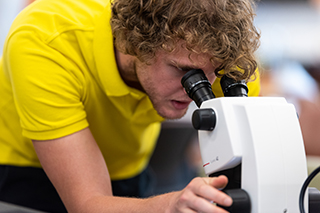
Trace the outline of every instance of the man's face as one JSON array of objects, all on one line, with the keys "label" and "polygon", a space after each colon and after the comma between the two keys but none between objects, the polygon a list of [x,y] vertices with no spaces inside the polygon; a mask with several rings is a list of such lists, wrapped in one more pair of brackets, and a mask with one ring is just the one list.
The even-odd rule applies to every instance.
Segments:
[{"label": "man's face", "polygon": [[189,105],[192,100],[189,98],[181,84],[181,79],[190,69],[202,69],[211,83],[212,84],[216,77],[214,71],[219,65],[218,63],[214,65],[210,62],[210,56],[206,54],[198,54],[192,53],[190,57],[189,56],[190,52],[181,47],[170,53],[162,51],[157,53],[155,61],[150,65],[146,65],[138,61],[135,65],[137,77],[140,83],[152,102],[154,107],[161,116],[168,119],[174,119],[181,118],[186,112]]}]

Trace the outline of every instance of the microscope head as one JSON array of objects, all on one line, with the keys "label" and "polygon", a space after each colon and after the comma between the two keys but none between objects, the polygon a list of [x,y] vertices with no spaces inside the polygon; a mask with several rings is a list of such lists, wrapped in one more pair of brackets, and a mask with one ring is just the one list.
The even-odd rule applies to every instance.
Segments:
[{"label": "microscope head", "polygon": [[[211,85],[207,78],[202,70],[198,69],[194,69],[186,73],[181,80],[181,84],[182,84],[190,98],[194,100],[199,109],[204,101],[210,100],[216,98],[212,90]],[[247,97],[248,92],[248,88],[244,80],[240,81],[235,81],[234,79],[225,75],[220,79],[220,84],[225,97]],[[192,117],[192,123],[194,128],[198,130],[208,130],[212,131],[215,127],[216,123],[216,118],[215,111],[210,108],[207,109],[195,110]]]},{"label": "microscope head", "polygon": [[[215,98],[215,96],[211,89],[211,85],[207,78],[202,70],[198,69],[194,69],[186,73],[181,80],[181,83],[185,89],[190,98],[195,101],[196,104],[199,108],[203,102]],[[220,79],[220,84],[225,97],[248,97],[248,88],[245,81],[246,80],[236,81],[232,78],[225,75]]]}]

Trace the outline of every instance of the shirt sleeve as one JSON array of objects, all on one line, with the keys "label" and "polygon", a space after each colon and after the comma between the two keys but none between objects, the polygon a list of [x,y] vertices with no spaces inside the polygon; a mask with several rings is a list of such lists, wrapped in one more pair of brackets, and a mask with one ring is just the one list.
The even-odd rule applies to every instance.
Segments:
[{"label": "shirt sleeve", "polygon": [[47,140],[62,137],[71,134],[88,126],[86,119],[86,115],[82,101],[83,97],[83,83],[79,69],[73,61],[48,44],[38,35],[34,32],[30,31],[18,31],[9,38],[4,54],[4,61],[7,74],[10,78],[13,89],[13,95],[17,111],[19,115],[21,126],[23,130],[22,134],[26,137],[36,140]]}]

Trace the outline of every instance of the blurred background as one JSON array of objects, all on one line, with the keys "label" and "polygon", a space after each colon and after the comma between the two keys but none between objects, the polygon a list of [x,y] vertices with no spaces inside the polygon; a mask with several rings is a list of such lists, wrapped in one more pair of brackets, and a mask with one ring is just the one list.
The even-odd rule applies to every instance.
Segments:
[{"label": "blurred background", "polygon": [[[257,5],[255,24],[257,28],[261,33],[261,45],[256,54],[260,64],[262,90],[260,96],[282,96],[295,105],[298,113],[306,150],[309,173],[320,164],[320,98],[319,93],[320,71],[320,0],[260,0]],[[197,133],[191,126],[191,115],[196,106],[191,104],[190,109],[185,117],[179,120],[164,122],[157,147],[151,160],[151,165],[158,180],[155,194],[182,189],[193,177],[203,175],[202,165],[197,138]],[[15,16],[26,6],[34,0],[0,0],[0,47],[2,51],[5,37]],[[310,185],[320,189],[320,177],[316,177]]]},{"label": "blurred background", "polygon": [[[261,45],[257,53],[260,62],[262,74],[261,79],[262,87],[261,96],[282,96],[295,105],[298,113],[306,150],[309,173],[320,165],[320,104],[319,93],[320,71],[320,0],[280,0],[275,1],[267,0],[263,0],[258,3],[257,14],[255,21],[257,27],[261,32]],[[320,188],[320,178],[319,175],[311,182],[310,186]]]}]

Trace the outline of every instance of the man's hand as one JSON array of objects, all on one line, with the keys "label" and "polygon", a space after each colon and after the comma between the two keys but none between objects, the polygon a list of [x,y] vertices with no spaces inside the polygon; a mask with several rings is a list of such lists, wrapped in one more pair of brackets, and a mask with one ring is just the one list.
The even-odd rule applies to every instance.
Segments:
[{"label": "man's hand", "polygon": [[211,203],[213,202],[225,206],[230,206],[232,203],[232,199],[227,195],[219,190],[220,188],[224,188],[229,180],[224,176],[220,176],[216,178],[195,178],[181,191],[179,193],[176,200],[173,201],[173,212],[203,212],[207,213],[211,212],[218,213],[226,213],[226,211]]}]

